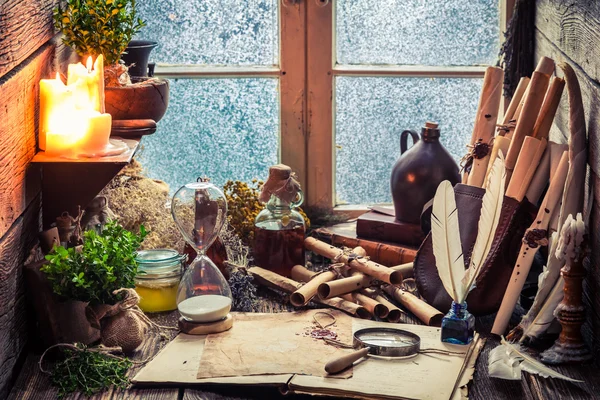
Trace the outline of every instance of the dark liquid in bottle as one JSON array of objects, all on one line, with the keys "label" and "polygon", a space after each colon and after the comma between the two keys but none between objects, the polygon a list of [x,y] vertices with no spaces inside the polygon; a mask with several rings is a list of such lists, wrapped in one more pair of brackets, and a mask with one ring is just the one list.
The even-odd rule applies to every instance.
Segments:
[{"label": "dark liquid in bottle", "polygon": [[304,247],[303,247],[305,231],[303,226],[298,226],[292,229],[284,230],[271,230],[262,228],[258,226],[255,227],[254,250],[254,263],[258,266],[267,269],[284,276],[289,277],[293,265],[305,265]]}]

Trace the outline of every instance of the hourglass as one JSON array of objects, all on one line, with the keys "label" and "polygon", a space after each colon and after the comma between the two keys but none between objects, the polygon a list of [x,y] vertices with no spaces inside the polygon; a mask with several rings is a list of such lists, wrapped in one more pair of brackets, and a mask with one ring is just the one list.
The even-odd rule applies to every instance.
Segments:
[{"label": "hourglass", "polygon": [[214,185],[204,181],[185,185],[176,192],[172,200],[171,209],[174,220],[186,242],[196,250],[197,256],[184,273],[177,294],[177,306],[181,316],[179,323],[180,331],[191,334],[203,334],[220,332],[231,328],[233,320],[229,313],[232,302],[232,295],[230,287],[222,274],[210,258],[206,256],[206,251],[216,239],[225,221],[227,212],[227,203],[223,192]]}]

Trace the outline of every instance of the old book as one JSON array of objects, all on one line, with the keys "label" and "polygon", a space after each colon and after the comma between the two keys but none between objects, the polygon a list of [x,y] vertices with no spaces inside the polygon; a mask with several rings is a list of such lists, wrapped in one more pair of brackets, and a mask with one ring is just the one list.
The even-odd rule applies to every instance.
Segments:
[{"label": "old book", "polygon": [[382,241],[375,241],[358,238],[356,234],[356,222],[349,222],[347,223],[339,224],[326,228],[319,228],[313,232],[313,236],[330,244],[336,246],[353,248],[359,246],[364,248],[371,260],[386,266],[390,267],[411,262],[413,261],[417,252],[417,248],[410,246],[405,246]]},{"label": "old book", "polygon": [[358,218],[357,223],[356,232],[358,237],[373,240],[378,240],[406,245],[419,246],[425,237],[421,229],[420,225],[405,223],[396,220],[394,214],[384,213],[380,207],[373,210],[362,215]]},{"label": "old book", "polygon": [[[460,399],[474,371],[475,362],[484,341],[479,339],[467,346],[450,345],[439,341],[439,328],[416,325],[393,324],[398,328],[410,331],[421,337],[421,348],[457,352],[452,355],[438,354],[434,356],[421,354],[409,359],[385,359],[369,357],[355,365],[350,378],[344,379],[302,374],[297,372],[291,373],[255,375],[256,370],[248,370],[237,376],[225,377],[198,378],[199,373],[211,373],[206,368],[200,370],[205,352],[210,346],[205,336],[179,335],[132,379],[133,384],[140,385],[175,384],[208,385],[221,384],[230,386],[237,385],[241,388],[247,385],[276,386],[283,392],[305,393],[354,398],[397,399]],[[255,348],[255,357],[262,357],[265,363],[280,362],[293,365],[294,357],[302,357],[301,353],[295,354],[300,348],[293,345],[295,341],[301,340],[302,336],[295,335],[284,342],[270,342],[268,332],[278,329],[281,324],[271,324],[267,326],[261,320],[261,314],[267,320],[272,322],[273,318],[304,318],[307,326],[311,326],[310,312],[298,313],[257,314],[252,317],[256,325],[250,331],[265,332],[266,342],[250,338],[242,343],[237,343],[233,349],[222,348],[228,357],[232,366],[236,366],[239,360],[238,348],[249,346]],[[351,319],[352,331],[368,327],[390,327],[389,323]],[[276,357],[272,353],[280,353],[286,356]],[[261,360],[250,360],[255,364]]]}]

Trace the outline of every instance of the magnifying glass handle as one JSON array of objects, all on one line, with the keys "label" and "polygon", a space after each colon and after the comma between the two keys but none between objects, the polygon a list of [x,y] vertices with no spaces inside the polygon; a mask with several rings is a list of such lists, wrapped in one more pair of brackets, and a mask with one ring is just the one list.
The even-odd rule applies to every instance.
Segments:
[{"label": "magnifying glass handle", "polygon": [[366,357],[370,349],[367,347],[343,356],[329,361],[325,366],[325,371],[329,374],[336,374],[351,366],[354,362],[364,357]]}]

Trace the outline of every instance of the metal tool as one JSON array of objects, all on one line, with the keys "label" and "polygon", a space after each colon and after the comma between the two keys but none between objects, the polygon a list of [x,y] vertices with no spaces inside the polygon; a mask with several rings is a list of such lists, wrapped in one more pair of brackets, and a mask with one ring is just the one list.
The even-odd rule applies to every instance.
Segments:
[{"label": "metal tool", "polygon": [[419,336],[411,332],[393,328],[364,328],[356,331],[353,336],[353,348],[358,350],[339,358],[329,361],[325,367],[325,371],[329,374],[336,374],[351,366],[356,361],[369,355],[398,358],[406,358],[415,356],[419,353],[421,340]]}]

